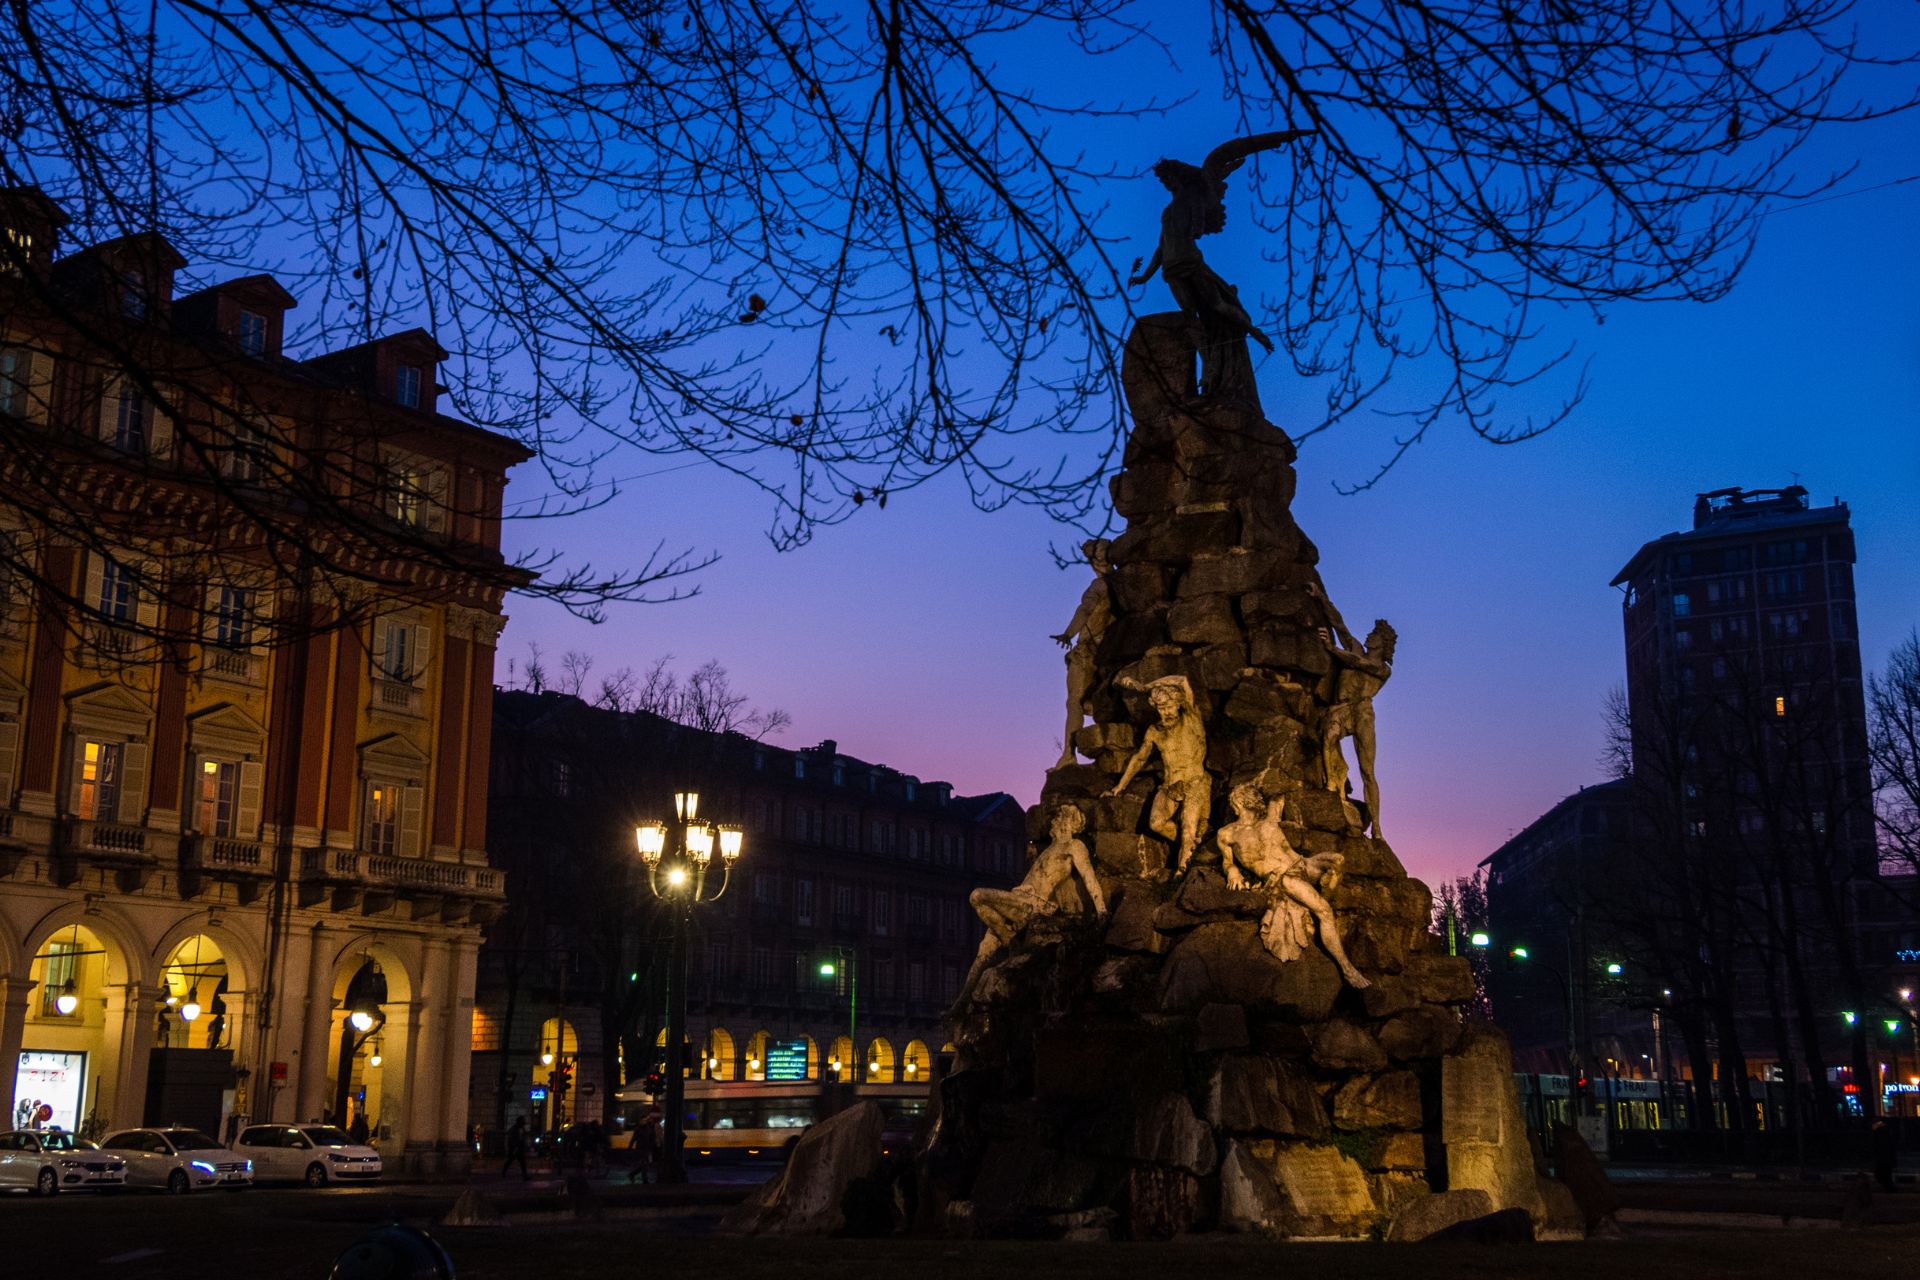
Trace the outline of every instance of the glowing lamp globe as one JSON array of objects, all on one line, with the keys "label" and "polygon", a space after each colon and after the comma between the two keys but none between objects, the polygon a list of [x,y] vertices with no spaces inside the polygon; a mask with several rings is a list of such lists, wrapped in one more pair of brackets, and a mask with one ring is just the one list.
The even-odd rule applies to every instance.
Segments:
[{"label": "glowing lamp globe", "polygon": [[350,1014],[348,1021],[355,1031],[364,1032],[372,1027],[374,1020],[371,1014],[363,1010],[356,1010]]}]

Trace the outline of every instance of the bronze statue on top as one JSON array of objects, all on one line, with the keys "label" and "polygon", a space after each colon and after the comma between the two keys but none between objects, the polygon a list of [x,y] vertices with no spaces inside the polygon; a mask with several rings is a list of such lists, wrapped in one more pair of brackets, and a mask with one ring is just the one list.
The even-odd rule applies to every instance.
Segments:
[{"label": "bronze statue on top", "polygon": [[1231,141],[1214,149],[1199,167],[1169,158],[1160,160],[1152,171],[1173,196],[1162,215],[1160,242],[1144,269],[1130,279],[1132,284],[1144,284],[1159,270],[1180,309],[1199,327],[1200,395],[1210,399],[1252,399],[1252,367],[1243,341],[1250,336],[1271,353],[1273,341],[1254,324],[1234,288],[1207,265],[1196,240],[1224,229],[1226,178],[1252,154],[1279,147],[1313,132],[1305,129],[1260,134]]}]

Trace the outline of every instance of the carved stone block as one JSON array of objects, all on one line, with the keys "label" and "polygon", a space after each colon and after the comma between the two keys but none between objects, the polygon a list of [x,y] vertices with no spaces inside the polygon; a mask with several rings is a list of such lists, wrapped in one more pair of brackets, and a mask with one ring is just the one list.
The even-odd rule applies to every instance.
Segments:
[{"label": "carved stone block", "polygon": [[1234,615],[1231,598],[1223,595],[1212,595],[1179,600],[1170,606],[1168,612],[1168,629],[1171,637],[1176,643],[1199,645],[1222,643],[1238,644],[1242,642],[1243,631]]},{"label": "carved stone block", "polygon": [[1417,1130],[1421,1124],[1420,1086],[1412,1071],[1390,1071],[1378,1076],[1349,1079],[1336,1093],[1334,1103],[1334,1123],[1339,1128],[1347,1130],[1385,1129]]}]

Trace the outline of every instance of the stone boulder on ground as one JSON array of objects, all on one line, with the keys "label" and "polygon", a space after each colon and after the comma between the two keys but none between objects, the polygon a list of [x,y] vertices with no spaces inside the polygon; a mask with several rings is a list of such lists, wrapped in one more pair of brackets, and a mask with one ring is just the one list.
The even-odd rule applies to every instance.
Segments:
[{"label": "stone boulder on ground", "polygon": [[836,1234],[846,1225],[842,1202],[852,1181],[870,1176],[881,1158],[882,1114],[878,1104],[864,1100],[805,1131],[780,1174],[723,1217],[719,1228],[722,1234],[816,1236]]}]

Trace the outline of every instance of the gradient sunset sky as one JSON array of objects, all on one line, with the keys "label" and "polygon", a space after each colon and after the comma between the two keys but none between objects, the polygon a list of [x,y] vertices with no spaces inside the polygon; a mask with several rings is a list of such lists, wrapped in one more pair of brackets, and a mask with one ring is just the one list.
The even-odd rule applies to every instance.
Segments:
[{"label": "gradient sunset sky", "polygon": [[[1602,779],[1602,700],[1623,678],[1618,593],[1607,583],[1643,541],[1689,525],[1694,493],[1726,486],[1808,486],[1816,503],[1849,502],[1859,550],[1857,590],[1864,663],[1875,670],[1920,617],[1920,120],[1836,132],[1799,164],[1809,171],[1860,164],[1826,201],[1769,215],[1758,252],[1730,297],[1711,305],[1660,304],[1557,317],[1542,342],[1576,341],[1592,362],[1592,392],[1572,420],[1533,442],[1496,448],[1457,432],[1436,434],[1371,491],[1341,497],[1333,484],[1363,479],[1386,453],[1397,424],[1360,418],[1306,444],[1294,514],[1322,550],[1321,574],[1355,629],[1384,615],[1402,636],[1394,677],[1378,701],[1384,830],[1410,871],[1431,881],[1464,872],[1566,793]],[[1049,548],[1072,546],[1078,536],[1029,509],[976,512],[957,479],[898,497],[784,555],[765,540],[770,512],[753,491],[706,466],[635,455],[606,463],[606,475],[632,478],[608,507],[558,523],[509,525],[509,550],[555,545],[577,559],[626,564],[660,539],[722,556],[697,578],[698,598],[668,605],[619,607],[597,628],[548,607],[510,599],[497,679],[506,684],[537,642],[551,671],[569,648],[593,653],[600,671],[671,655],[682,671],[716,658],[757,705],[788,710],[794,723],[772,742],[795,748],[832,737],[844,752],[974,792],[1005,790],[1030,804],[1059,749],[1064,666],[1050,635],[1062,628],[1084,585],[1085,570],[1057,570]],[[1117,163],[1145,166],[1162,154],[1189,155],[1225,132],[1217,102],[1112,129]],[[1145,173],[1113,182],[1101,229],[1134,238],[1114,252],[1148,254],[1164,192]],[[1257,239],[1241,192],[1229,194],[1230,227],[1205,247],[1250,294],[1258,287]],[[1279,360],[1258,367],[1267,413],[1280,426],[1313,420],[1318,397]],[[523,467],[508,502],[539,495],[538,476]],[[1135,296],[1146,311],[1170,307],[1158,280]]]}]

